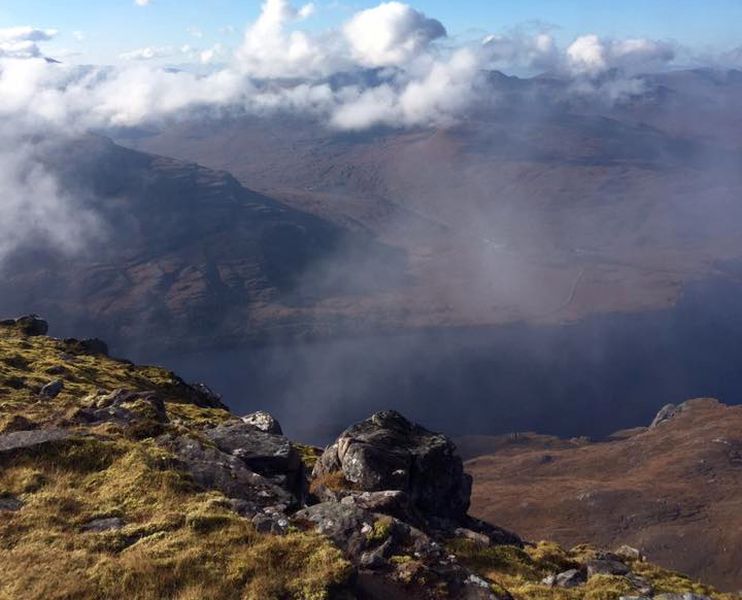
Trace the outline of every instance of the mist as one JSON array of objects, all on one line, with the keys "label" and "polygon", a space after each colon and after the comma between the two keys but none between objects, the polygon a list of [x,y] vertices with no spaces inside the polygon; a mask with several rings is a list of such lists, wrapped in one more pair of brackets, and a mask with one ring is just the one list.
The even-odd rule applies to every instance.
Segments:
[{"label": "mist", "polygon": [[319,32],[302,26],[314,8],[267,0],[235,48],[132,48],[113,66],[56,63],[44,50],[57,31],[24,27],[0,30],[0,196],[4,213],[0,228],[0,266],[9,283],[0,303],[3,312],[44,312],[58,334],[105,336],[116,353],[168,365],[219,390],[237,411],[270,408],[290,424],[297,410],[304,416],[294,432],[308,441],[327,441],[339,426],[379,408],[398,408],[433,426],[459,434],[535,429],[561,435],[605,436],[616,429],[644,424],[659,406],[695,395],[723,395],[726,402],[738,402],[739,391],[729,375],[737,313],[725,300],[738,294],[734,265],[742,258],[738,232],[742,186],[739,107],[742,89],[737,52],[700,56],[677,40],[600,37],[588,31],[561,45],[549,29],[533,25],[465,39],[451,35],[443,22],[403,3],[389,2],[348,16],[340,26]]}]

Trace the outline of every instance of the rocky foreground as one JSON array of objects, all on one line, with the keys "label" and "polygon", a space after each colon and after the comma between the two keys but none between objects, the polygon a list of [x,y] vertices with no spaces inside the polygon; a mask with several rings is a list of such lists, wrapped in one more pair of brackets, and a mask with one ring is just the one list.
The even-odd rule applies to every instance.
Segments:
[{"label": "rocky foreground", "polygon": [[46,337],[47,324],[34,316],[0,323],[0,598],[170,598],[323,599],[545,598],[602,600],[653,597],[661,600],[732,599],[707,586],[646,562],[640,552],[627,546],[611,552],[583,545],[569,550],[547,542],[533,543],[468,515],[472,483],[451,441],[390,411],[379,413],[343,432],[334,444],[323,450],[292,442],[282,435],[281,426],[266,412],[237,417],[204,385],[188,385],[169,371],[110,358],[101,340],[60,340]]}]

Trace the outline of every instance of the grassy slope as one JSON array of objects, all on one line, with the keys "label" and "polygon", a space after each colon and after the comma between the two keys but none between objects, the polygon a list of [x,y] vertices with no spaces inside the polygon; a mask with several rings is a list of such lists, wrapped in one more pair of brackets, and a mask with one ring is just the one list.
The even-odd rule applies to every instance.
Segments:
[{"label": "grassy slope", "polygon": [[[0,455],[0,497],[15,497],[26,503],[21,511],[0,513],[0,598],[131,598],[216,599],[327,598],[351,576],[351,568],[336,549],[318,535],[296,531],[282,537],[258,534],[247,521],[230,512],[221,493],[200,491],[187,475],[177,470],[174,458],[150,437],[161,431],[154,423],[149,430],[143,413],[144,427],[123,429],[111,424],[94,427],[73,426],[73,438],[30,451]],[[225,410],[194,406],[183,385],[173,374],[161,368],[137,366],[108,358],[75,353],[74,345],[46,337],[24,337],[14,328],[0,326],[0,432],[71,425],[70,417],[97,389],[153,390],[165,400],[170,423],[163,427],[172,433],[197,435],[203,426],[234,418]],[[596,577],[580,590],[553,590],[538,583],[546,574],[584,562],[593,550],[584,547],[568,552],[550,543],[523,551],[506,547],[485,549],[461,540],[451,547],[462,562],[520,598],[608,600],[631,590],[624,578]],[[731,598],[670,572],[642,563],[634,569],[650,578],[658,591],[691,591],[708,593],[718,600]],[[121,517],[126,524],[121,530],[98,533],[84,532],[83,525],[96,518]],[[64,378],[65,388],[55,400],[43,400],[38,394],[42,385],[57,377]],[[66,374],[50,376],[45,370],[64,365]]]},{"label": "grassy slope", "polygon": [[[298,532],[282,537],[258,535],[248,522],[228,510],[220,493],[199,491],[186,475],[173,468],[173,457],[150,440],[110,425],[95,429],[81,428],[73,439],[45,446],[43,450],[0,458],[0,496],[16,496],[26,503],[22,511],[3,513],[0,522],[0,598],[250,598],[324,598],[332,586],[347,579],[349,566],[334,547],[316,535]],[[138,367],[103,357],[78,355],[70,362],[58,357],[70,350],[63,342],[43,337],[25,338],[8,328],[0,328],[0,431],[62,425],[88,394],[98,389],[156,390],[166,401],[172,429],[182,433],[229,418],[227,411],[198,408],[178,396],[182,387],[170,372],[153,367]],[[36,393],[41,385],[54,378],[43,371],[61,363],[67,368],[64,391],[53,401],[39,399]],[[127,524],[122,530],[87,534],[80,527],[94,518],[121,516]]]}]

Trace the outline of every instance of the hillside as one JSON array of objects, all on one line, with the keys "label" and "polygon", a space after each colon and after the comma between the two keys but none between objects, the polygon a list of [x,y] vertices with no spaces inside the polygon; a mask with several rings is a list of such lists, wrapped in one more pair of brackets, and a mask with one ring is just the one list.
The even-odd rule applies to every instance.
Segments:
[{"label": "hillside", "polygon": [[471,482],[450,441],[387,410],[349,428],[324,451],[286,440],[278,423],[264,412],[237,418],[204,385],[188,385],[171,372],[108,357],[102,341],[46,338],[47,324],[34,316],[0,322],[0,560],[3,566],[1,598],[153,598],[337,599],[414,598],[608,600],[628,595],[650,595],[662,600],[674,600],[672,593],[691,593],[719,600],[733,597],[644,561],[638,552],[626,547],[612,553],[585,546],[566,551],[551,543],[524,544],[517,535],[467,516]]},{"label": "hillside", "polygon": [[587,439],[563,440],[531,434],[493,438],[465,439],[461,445],[471,458],[466,464],[475,481],[472,499],[473,514],[519,530],[525,537],[544,536],[567,545],[590,542],[601,545],[629,544],[641,549],[652,561],[714,583],[724,589],[737,590],[742,586],[742,511],[740,505],[742,477],[742,407],[725,405],[711,399],[697,399],[663,410],[653,426],[619,433],[603,443],[590,443]]},{"label": "hillside", "polygon": [[[58,322],[63,334],[96,333],[116,346],[179,349],[290,337],[309,337],[332,329],[337,318],[333,312],[316,308],[324,300],[369,294],[367,273],[374,275],[374,293],[382,294],[405,278],[405,257],[358,231],[351,236],[344,229],[243,187],[231,175],[194,164],[129,150],[95,135],[47,145],[40,159],[63,191],[76,199],[78,213],[93,215],[95,221],[79,234],[81,248],[73,254],[61,253],[56,246],[45,244],[45,235],[31,237],[0,264],[5,283],[0,308],[6,314],[36,311]],[[359,257],[364,269],[356,275],[336,257]]]}]

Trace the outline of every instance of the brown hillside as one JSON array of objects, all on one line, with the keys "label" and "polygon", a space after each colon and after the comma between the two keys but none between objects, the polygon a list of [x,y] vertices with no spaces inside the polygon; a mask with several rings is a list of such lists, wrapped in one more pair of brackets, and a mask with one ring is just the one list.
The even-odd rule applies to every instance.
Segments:
[{"label": "brown hillside", "polygon": [[[525,435],[516,440],[493,439],[489,448],[496,454],[475,458],[466,464],[474,478],[473,513],[480,518],[492,519],[531,538],[547,537],[567,546],[587,542],[611,546],[624,543],[639,547],[654,562],[692,574],[732,591],[742,587],[742,407],[729,407],[709,398],[685,402],[675,416],[653,427],[603,443],[545,444],[543,437]],[[488,449],[481,439],[475,447]]]}]

